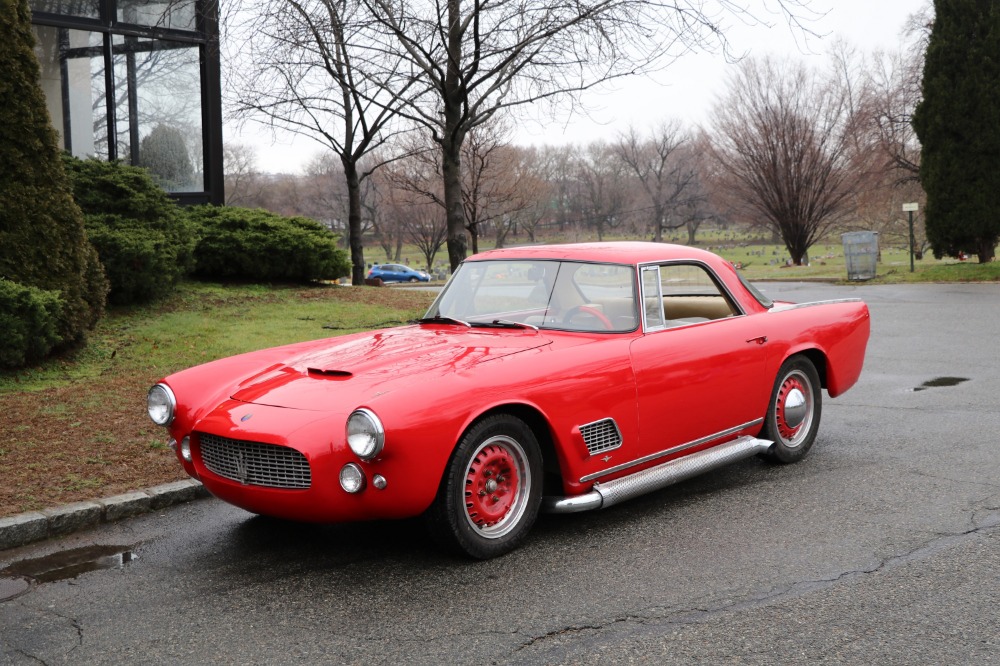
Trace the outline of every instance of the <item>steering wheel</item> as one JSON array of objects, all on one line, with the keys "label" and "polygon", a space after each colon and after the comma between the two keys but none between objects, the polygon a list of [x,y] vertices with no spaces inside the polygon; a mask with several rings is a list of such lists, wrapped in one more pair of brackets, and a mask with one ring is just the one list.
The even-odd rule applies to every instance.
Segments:
[{"label": "steering wheel", "polygon": [[570,308],[565,314],[562,319],[563,323],[568,325],[571,320],[578,315],[583,314],[591,316],[598,320],[604,327],[605,330],[613,330],[614,326],[610,320],[599,310],[589,305],[579,305]]}]

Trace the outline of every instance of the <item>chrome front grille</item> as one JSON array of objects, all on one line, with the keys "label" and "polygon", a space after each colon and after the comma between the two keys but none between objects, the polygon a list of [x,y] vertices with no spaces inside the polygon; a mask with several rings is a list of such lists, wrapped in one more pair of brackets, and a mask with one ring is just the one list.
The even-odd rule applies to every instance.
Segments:
[{"label": "chrome front grille", "polygon": [[620,447],[622,443],[621,433],[613,419],[609,418],[580,426],[580,431],[590,454],[593,455]]},{"label": "chrome front grille", "polygon": [[311,484],[311,473],[308,461],[302,453],[289,447],[231,439],[203,433],[198,433],[202,463],[213,473],[242,484],[285,489],[308,489]]}]

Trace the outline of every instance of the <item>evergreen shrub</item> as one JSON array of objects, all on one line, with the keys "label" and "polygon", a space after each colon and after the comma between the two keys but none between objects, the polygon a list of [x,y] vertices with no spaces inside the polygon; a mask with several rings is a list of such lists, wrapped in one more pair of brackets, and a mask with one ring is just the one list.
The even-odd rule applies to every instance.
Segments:
[{"label": "evergreen shrub", "polygon": [[22,366],[40,360],[50,353],[61,341],[59,329],[63,300],[60,292],[56,290],[45,290],[23,285],[0,278],[0,332],[0,367],[10,368]]},{"label": "evergreen shrub", "polygon": [[303,217],[286,217],[263,210],[234,207],[206,206],[187,208],[187,213],[199,227],[199,239],[195,252],[196,262],[195,275],[205,279],[300,282],[337,279],[350,274],[351,266],[345,251],[337,247],[337,236],[317,222]]},{"label": "evergreen shrub", "polygon": [[[31,30],[31,14],[26,0],[0,0],[0,73],[0,171],[0,279],[5,280],[4,322],[0,330],[0,338],[11,338],[6,331],[32,331],[42,339],[25,347],[25,358],[37,358],[41,349],[66,348],[82,340],[86,330],[94,325],[103,312],[108,287],[96,255],[85,234],[83,215],[74,200],[60,159],[58,137],[51,124],[41,87],[38,61],[34,53],[35,40]],[[45,304],[8,310],[20,297],[11,296],[10,283],[39,290],[27,300]],[[42,326],[41,310],[55,318],[53,338],[47,324]],[[17,354],[3,357],[6,364],[16,360]],[[29,317],[29,321],[17,322],[19,313]],[[59,308],[52,306],[51,298],[59,298]]]},{"label": "evergreen shrub", "polygon": [[178,281],[189,274],[194,264],[193,252],[196,240],[193,227],[184,213],[154,181],[146,170],[116,162],[108,162],[95,159],[81,160],[65,154],[64,161],[73,183],[74,197],[84,212],[87,232],[100,257],[111,284],[109,301],[118,305],[147,302],[168,295]]}]

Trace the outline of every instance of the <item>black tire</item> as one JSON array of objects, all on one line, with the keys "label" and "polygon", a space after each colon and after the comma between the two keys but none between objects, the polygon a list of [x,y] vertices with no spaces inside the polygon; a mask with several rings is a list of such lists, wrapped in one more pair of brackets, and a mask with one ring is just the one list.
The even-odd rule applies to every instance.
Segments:
[{"label": "black tire", "polygon": [[795,356],[786,360],[779,369],[770,398],[761,437],[775,443],[763,456],[767,459],[782,463],[793,463],[803,458],[813,444],[820,424],[822,405],[822,390],[817,370],[811,361],[803,356]]},{"label": "black tire", "polygon": [[428,513],[428,522],[433,532],[444,545],[478,559],[488,559],[511,551],[523,541],[536,519],[541,501],[542,479],[541,455],[535,435],[523,421],[514,416],[501,414],[488,417],[474,424],[458,444],[447,467],[437,495]]}]

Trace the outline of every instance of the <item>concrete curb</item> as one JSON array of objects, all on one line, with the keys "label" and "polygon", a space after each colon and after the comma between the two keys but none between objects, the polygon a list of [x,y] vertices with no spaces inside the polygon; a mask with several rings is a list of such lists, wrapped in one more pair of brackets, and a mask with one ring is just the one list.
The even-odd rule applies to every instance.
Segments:
[{"label": "concrete curb", "polygon": [[13,548],[52,537],[61,536],[104,523],[111,523],[126,518],[161,509],[172,505],[210,496],[200,482],[192,480],[182,480],[143,490],[92,501],[74,503],[64,506],[0,518],[0,551]]}]

